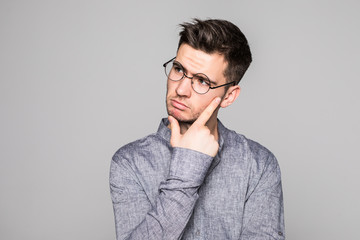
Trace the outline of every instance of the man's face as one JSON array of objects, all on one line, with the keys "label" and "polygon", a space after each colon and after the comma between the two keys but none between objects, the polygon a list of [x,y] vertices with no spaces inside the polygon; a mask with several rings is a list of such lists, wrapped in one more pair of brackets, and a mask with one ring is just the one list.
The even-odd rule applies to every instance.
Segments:
[{"label": "man's face", "polygon": [[[168,79],[167,84],[167,92],[166,103],[168,115],[172,116],[180,122],[189,123],[193,123],[216,96],[223,97],[225,93],[225,88],[210,89],[206,94],[197,94],[192,88],[191,83],[191,79],[185,77],[179,81],[173,81]],[[175,60],[183,66],[185,74],[190,77],[197,73],[204,73],[212,81],[211,86],[216,86],[227,83],[224,76],[224,72],[227,66],[223,56],[217,53],[208,54],[200,50],[197,50],[186,44],[182,44],[179,49]],[[217,113],[216,109],[211,119],[216,119]]]}]

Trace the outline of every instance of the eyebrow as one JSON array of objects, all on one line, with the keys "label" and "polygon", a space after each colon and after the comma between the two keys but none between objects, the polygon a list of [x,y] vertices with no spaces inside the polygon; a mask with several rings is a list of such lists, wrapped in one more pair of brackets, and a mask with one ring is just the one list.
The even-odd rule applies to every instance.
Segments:
[{"label": "eyebrow", "polygon": [[[186,73],[187,73],[187,69],[184,67],[183,66],[181,63],[176,60],[175,59],[173,63],[180,66],[184,71]],[[210,79],[206,74],[202,73],[194,73],[197,74],[204,74],[207,78],[209,81],[211,85],[217,86],[218,84]]]}]

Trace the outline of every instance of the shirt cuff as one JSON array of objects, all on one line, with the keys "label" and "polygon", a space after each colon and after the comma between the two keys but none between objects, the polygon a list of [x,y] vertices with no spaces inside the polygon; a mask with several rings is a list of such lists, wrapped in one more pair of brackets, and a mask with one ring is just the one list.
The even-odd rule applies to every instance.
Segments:
[{"label": "shirt cuff", "polygon": [[203,181],[210,166],[213,159],[213,157],[203,153],[194,150],[183,148],[176,147],[173,148],[171,164],[170,165],[169,177],[173,178],[177,178],[185,180],[189,180],[196,183],[200,185]]}]

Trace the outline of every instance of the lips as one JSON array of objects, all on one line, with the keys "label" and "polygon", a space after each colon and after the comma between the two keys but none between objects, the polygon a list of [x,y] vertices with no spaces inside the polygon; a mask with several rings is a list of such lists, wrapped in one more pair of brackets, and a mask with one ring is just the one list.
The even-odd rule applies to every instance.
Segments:
[{"label": "lips", "polygon": [[176,108],[180,110],[185,110],[189,107],[188,106],[180,102],[175,100],[171,100],[171,105]]}]

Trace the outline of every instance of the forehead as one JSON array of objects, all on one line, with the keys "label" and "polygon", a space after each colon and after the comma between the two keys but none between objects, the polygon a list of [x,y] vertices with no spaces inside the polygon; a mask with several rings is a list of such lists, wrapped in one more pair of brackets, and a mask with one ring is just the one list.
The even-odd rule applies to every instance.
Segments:
[{"label": "forehead", "polygon": [[222,54],[216,53],[209,54],[203,51],[195,49],[190,46],[186,44],[182,44],[179,49],[177,54],[176,59],[187,71],[187,72],[192,74],[199,73],[203,73],[207,75],[211,80],[219,82],[225,79],[224,74],[225,68],[226,70],[227,64]]}]

